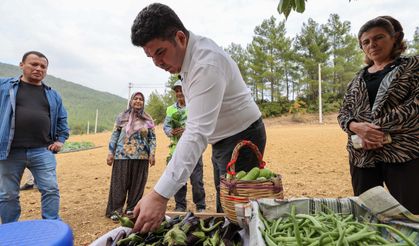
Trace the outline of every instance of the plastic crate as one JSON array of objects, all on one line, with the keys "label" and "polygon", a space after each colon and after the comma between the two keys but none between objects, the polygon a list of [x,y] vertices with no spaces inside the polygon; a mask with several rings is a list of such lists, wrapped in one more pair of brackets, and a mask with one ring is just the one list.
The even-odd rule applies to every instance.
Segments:
[{"label": "plastic crate", "polygon": [[23,221],[4,224],[0,224],[0,245],[39,246],[73,246],[73,234],[71,228],[63,222],[58,220],[29,220],[27,221]]}]

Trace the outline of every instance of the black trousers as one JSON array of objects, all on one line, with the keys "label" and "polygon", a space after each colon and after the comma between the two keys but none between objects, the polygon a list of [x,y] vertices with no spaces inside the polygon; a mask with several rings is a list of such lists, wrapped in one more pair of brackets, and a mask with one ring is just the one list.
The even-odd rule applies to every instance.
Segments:
[{"label": "black trousers", "polygon": [[[190,180],[192,188],[192,197],[195,204],[197,210],[202,209],[206,209],[205,197],[205,193],[203,179],[203,166],[202,155],[199,160],[190,177]],[[187,183],[179,189],[179,190],[174,196],[176,204],[176,209],[181,209],[186,210],[187,206],[186,196],[187,192]]]},{"label": "black trousers", "polygon": [[[243,140],[248,140],[257,146],[262,154],[263,155],[266,143],[266,133],[264,124],[261,117],[253,123],[245,130],[237,134],[222,140],[212,145],[212,158],[214,177],[214,182],[216,190],[216,204],[217,212],[219,213],[223,212],[220,200],[220,177],[225,175],[228,162],[230,162],[233,150],[238,143]],[[258,166],[258,160],[253,151],[248,148],[242,148],[240,151],[235,167],[235,171],[245,170],[246,172],[250,170],[254,167]]]},{"label": "black trousers", "polygon": [[121,214],[123,213],[124,204],[126,203],[126,211],[132,211],[143,195],[148,177],[149,161],[136,159],[122,160],[118,159],[114,161],[112,168],[112,173],[108,201],[106,211],[106,216],[109,217],[116,211]]},{"label": "black trousers", "polygon": [[404,163],[391,163],[377,162],[375,168],[361,168],[350,165],[350,171],[352,179],[352,185],[355,196],[358,196],[367,190],[376,186],[386,186],[390,193],[397,201],[414,214],[419,214],[419,159],[415,159]]}]

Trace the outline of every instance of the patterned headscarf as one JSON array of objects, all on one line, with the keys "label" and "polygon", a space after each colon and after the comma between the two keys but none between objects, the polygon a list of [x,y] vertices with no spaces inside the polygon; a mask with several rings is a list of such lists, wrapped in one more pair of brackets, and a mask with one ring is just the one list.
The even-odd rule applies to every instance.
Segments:
[{"label": "patterned headscarf", "polygon": [[129,104],[129,108],[118,116],[116,122],[117,127],[125,130],[127,137],[130,137],[134,133],[138,131],[142,128],[154,128],[154,122],[152,118],[148,113],[144,112],[144,106],[140,109],[136,109],[132,107],[132,103],[135,96],[140,95],[144,99],[144,95],[140,92],[136,92],[131,96]]}]

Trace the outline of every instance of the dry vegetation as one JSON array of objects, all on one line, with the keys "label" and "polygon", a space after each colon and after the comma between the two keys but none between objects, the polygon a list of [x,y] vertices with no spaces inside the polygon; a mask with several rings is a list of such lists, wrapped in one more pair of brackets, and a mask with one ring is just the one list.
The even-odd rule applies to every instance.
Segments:
[{"label": "dry vegetation", "polygon": [[[346,197],[352,195],[348,167],[348,157],[345,148],[346,136],[336,123],[336,114],[325,117],[323,124],[317,124],[317,116],[303,116],[298,119],[298,124],[286,117],[265,120],[267,131],[268,139],[264,158],[269,168],[278,173],[282,174],[286,198],[303,196],[312,197]],[[75,245],[87,245],[117,225],[104,216],[107,201],[111,168],[106,165],[107,143],[111,134],[109,132],[94,135],[72,136],[69,141],[90,141],[101,148],[57,155],[58,163],[58,176],[61,194],[61,208],[60,213],[63,220],[72,227],[75,238]],[[168,139],[164,136],[161,126],[156,129],[158,142],[157,159],[157,165],[151,168],[147,185],[146,192],[151,189],[164,169],[167,151]],[[21,220],[40,219],[40,193],[36,190],[21,192],[22,213]],[[210,161],[210,154],[211,150],[209,146],[204,155],[204,171],[206,195],[206,200],[209,212],[215,211],[212,165]],[[173,209],[174,203],[171,199],[168,209]],[[193,209],[194,205],[190,203],[189,208]],[[191,202],[190,191],[187,196]]]}]

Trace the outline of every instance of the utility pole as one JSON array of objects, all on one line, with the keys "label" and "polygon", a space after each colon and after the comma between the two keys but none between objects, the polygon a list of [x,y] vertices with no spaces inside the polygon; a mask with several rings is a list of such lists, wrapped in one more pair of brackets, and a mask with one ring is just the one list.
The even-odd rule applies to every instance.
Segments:
[{"label": "utility pole", "polygon": [[129,104],[131,95],[131,90],[133,87],[133,83],[129,82],[128,87],[128,91],[127,104],[127,108],[129,108]]},{"label": "utility pole", "polygon": [[319,84],[318,96],[319,100],[319,123],[323,123],[322,110],[322,98],[321,81],[321,65],[319,62],[318,66],[318,70]]},{"label": "utility pole", "polygon": [[94,132],[96,135],[97,131],[98,117],[98,109],[96,109],[96,115],[95,124],[95,128]]},{"label": "utility pole", "polygon": [[87,134],[89,134],[90,122],[88,120],[87,125]]}]

